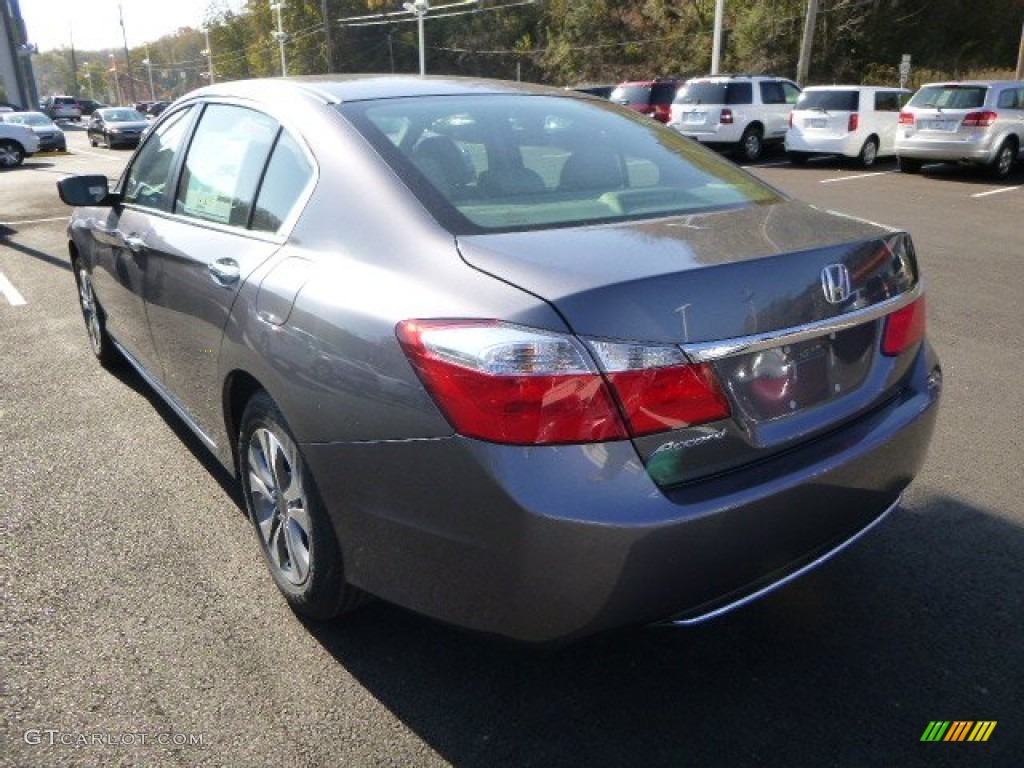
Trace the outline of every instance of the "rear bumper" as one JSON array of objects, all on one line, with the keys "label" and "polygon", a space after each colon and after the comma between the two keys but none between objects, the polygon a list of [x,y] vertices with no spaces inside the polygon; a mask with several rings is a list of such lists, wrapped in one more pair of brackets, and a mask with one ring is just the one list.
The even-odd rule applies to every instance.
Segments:
[{"label": "rear bumper", "polygon": [[931,140],[913,137],[908,138],[897,136],[896,145],[897,156],[929,162],[964,162],[978,164],[990,164],[993,160],[999,143],[988,138],[981,140],[975,138],[955,140]]},{"label": "rear bumper", "polygon": [[630,443],[536,448],[497,446],[459,438],[354,445],[324,444],[302,446],[339,534],[350,582],[403,606],[458,625],[534,643],[558,643],[619,626],[654,622],[677,616],[689,620],[715,614],[817,564],[887,514],[924,462],[937,410],[938,390],[927,385],[936,358],[924,345],[903,393],[883,408],[823,438],[758,465],[674,489],[661,489],[652,482]]},{"label": "rear bumper", "polygon": [[786,135],[784,148],[788,151],[816,154],[840,155],[848,157],[854,157],[858,156],[863,146],[863,139],[854,134],[847,134],[840,136],[817,136],[810,138],[791,132]]}]

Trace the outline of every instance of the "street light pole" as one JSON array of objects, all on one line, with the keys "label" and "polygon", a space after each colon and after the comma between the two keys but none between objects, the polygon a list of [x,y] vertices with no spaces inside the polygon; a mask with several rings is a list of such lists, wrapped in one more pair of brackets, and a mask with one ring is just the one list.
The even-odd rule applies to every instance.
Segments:
[{"label": "street light pole", "polygon": [[407,2],[403,3],[403,8],[408,12],[416,15],[418,24],[419,56],[419,71],[421,76],[425,74],[425,52],[424,29],[424,18],[430,7],[429,0],[415,0],[412,2]]},{"label": "street light pole", "polygon": [[208,58],[208,69],[207,76],[209,85],[214,83],[214,72],[212,62],[212,52],[210,42],[209,28],[208,24],[204,26],[205,40],[206,48],[200,53]]},{"label": "street light pole", "polygon": [[119,80],[118,71],[116,65],[116,57],[113,53],[107,55],[110,59],[112,65],[110,70],[113,74],[113,78],[115,83],[115,89],[118,105],[119,106],[123,106],[123,97]]},{"label": "street light pole", "polygon": [[282,11],[284,4],[282,0],[271,4],[271,8],[277,12],[277,31],[275,35],[279,45],[281,68],[282,77],[286,77],[288,73],[284,46],[286,38],[283,30]]},{"label": "street light pole", "polygon": [[151,101],[156,101],[152,69],[152,63],[148,51],[148,45],[146,48],[146,57],[142,63],[147,67]]}]

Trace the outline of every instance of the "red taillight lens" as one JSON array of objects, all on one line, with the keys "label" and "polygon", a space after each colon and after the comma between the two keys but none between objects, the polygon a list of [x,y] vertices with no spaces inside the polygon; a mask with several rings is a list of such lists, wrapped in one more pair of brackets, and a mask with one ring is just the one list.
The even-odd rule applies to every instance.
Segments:
[{"label": "red taillight lens", "polygon": [[883,354],[890,356],[898,355],[923,339],[926,325],[926,313],[925,298],[922,296],[912,303],[891,314],[886,318],[881,347]]},{"label": "red taillight lens", "polygon": [[[729,406],[709,366],[689,364],[679,348],[669,345],[648,345],[590,342],[590,355],[576,337],[493,321],[412,321],[399,322],[396,332],[406,354],[435,402],[459,433],[494,442],[512,444],[584,443],[627,438],[721,419],[729,416]],[[600,362],[604,375],[593,365],[591,354]]]},{"label": "red taillight lens", "polygon": [[720,119],[720,124],[733,124],[734,120],[733,115],[731,109],[726,108],[721,110]]},{"label": "red taillight lens", "polygon": [[791,129],[793,126],[794,120],[792,111],[790,112],[788,116],[788,125]]},{"label": "red taillight lens", "polygon": [[857,130],[859,125],[859,114],[854,112],[849,114],[848,121],[848,126],[847,128],[848,132],[853,132]]},{"label": "red taillight lens", "polygon": [[898,121],[900,125],[913,126],[915,121],[913,113],[903,111],[905,112],[900,113]]},{"label": "red taillight lens", "polygon": [[712,370],[706,365],[685,365],[660,368],[610,373],[608,377],[623,409],[631,434],[638,436],[724,419],[729,415],[729,406],[716,381]]},{"label": "red taillight lens", "polygon": [[988,127],[994,124],[998,117],[997,113],[990,111],[982,111],[967,114],[962,122],[962,126],[967,127]]},{"label": "red taillight lens", "polygon": [[456,430],[463,435],[506,444],[549,444],[591,442],[625,438],[625,429],[601,375],[588,363],[586,353],[572,337],[490,321],[442,322],[403,321],[396,330],[402,346],[430,394]]}]

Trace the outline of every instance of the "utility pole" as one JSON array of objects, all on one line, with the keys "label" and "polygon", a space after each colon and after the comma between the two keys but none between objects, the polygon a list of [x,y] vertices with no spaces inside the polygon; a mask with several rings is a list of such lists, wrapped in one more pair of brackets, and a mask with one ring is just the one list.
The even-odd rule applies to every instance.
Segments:
[{"label": "utility pole", "polygon": [[278,42],[282,77],[287,77],[288,73],[285,51],[285,42],[287,38],[283,30],[282,10],[284,6],[284,0],[280,0],[277,2],[271,3],[270,8],[276,11],[277,17],[277,30],[274,36]]},{"label": "utility pole", "polygon": [[321,6],[325,35],[326,61],[326,72],[330,74],[333,70],[332,42],[331,31],[331,22],[328,15],[328,0],[321,0]]},{"label": "utility pole", "polygon": [[724,0],[716,0],[713,39],[712,60],[710,74],[717,75],[720,69],[724,12]]},{"label": "utility pole", "polygon": [[808,0],[805,22],[796,77],[797,83],[802,86],[806,85],[813,46],[813,41],[819,4],[819,0]]},{"label": "utility pole", "polygon": [[209,27],[209,21],[204,26],[206,48],[200,53],[207,57],[208,65],[207,77],[209,84],[213,84],[215,80],[214,70],[212,62],[212,51],[210,42]]},{"label": "utility pole", "polygon": [[1024,80],[1024,24],[1022,24],[1021,40],[1020,43],[1016,72],[1016,79],[1020,80]]},{"label": "utility pole", "polygon": [[120,24],[122,31],[123,44],[126,61],[126,68],[128,79],[128,83],[129,97],[133,105],[137,101],[132,72],[131,62],[127,42],[125,27],[124,23],[122,6],[119,4],[119,10]]}]

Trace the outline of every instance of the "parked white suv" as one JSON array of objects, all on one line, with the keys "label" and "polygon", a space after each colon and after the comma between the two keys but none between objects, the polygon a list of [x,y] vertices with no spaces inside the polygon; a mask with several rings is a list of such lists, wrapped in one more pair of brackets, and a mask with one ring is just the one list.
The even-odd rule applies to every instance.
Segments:
[{"label": "parked white suv", "polygon": [[999,179],[1006,179],[1024,149],[1024,81],[964,81],[925,84],[915,94],[900,114],[896,145],[901,172],[918,173],[925,162],[958,162],[985,166],[991,175]]},{"label": "parked white suv", "polygon": [[878,158],[893,156],[895,152],[895,135],[898,127],[900,110],[911,94],[909,90],[891,87],[851,85],[811,86],[803,90],[790,117],[790,125],[785,137],[785,146],[789,160],[796,164],[805,162],[809,156],[819,154],[839,155],[857,159],[863,167],[871,167]]},{"label": "parked white suv", "polygon": [[789,116],[801,92],[795,82],[774,76],[722,75],[693,78],[687,81],[677,94],[672,106],[669,124],[684,135],[712,146],[738,150],[743,160],[754,161],[760,157],[766,144],[783,142],[788,126]]},{"label": "parked white suv", "polygon": [[0,122],[0,168],[9,168],[21,165],[25,158],[34,154],[39,151],[40,140],[35,132],[27,126],[15,123]]}]

